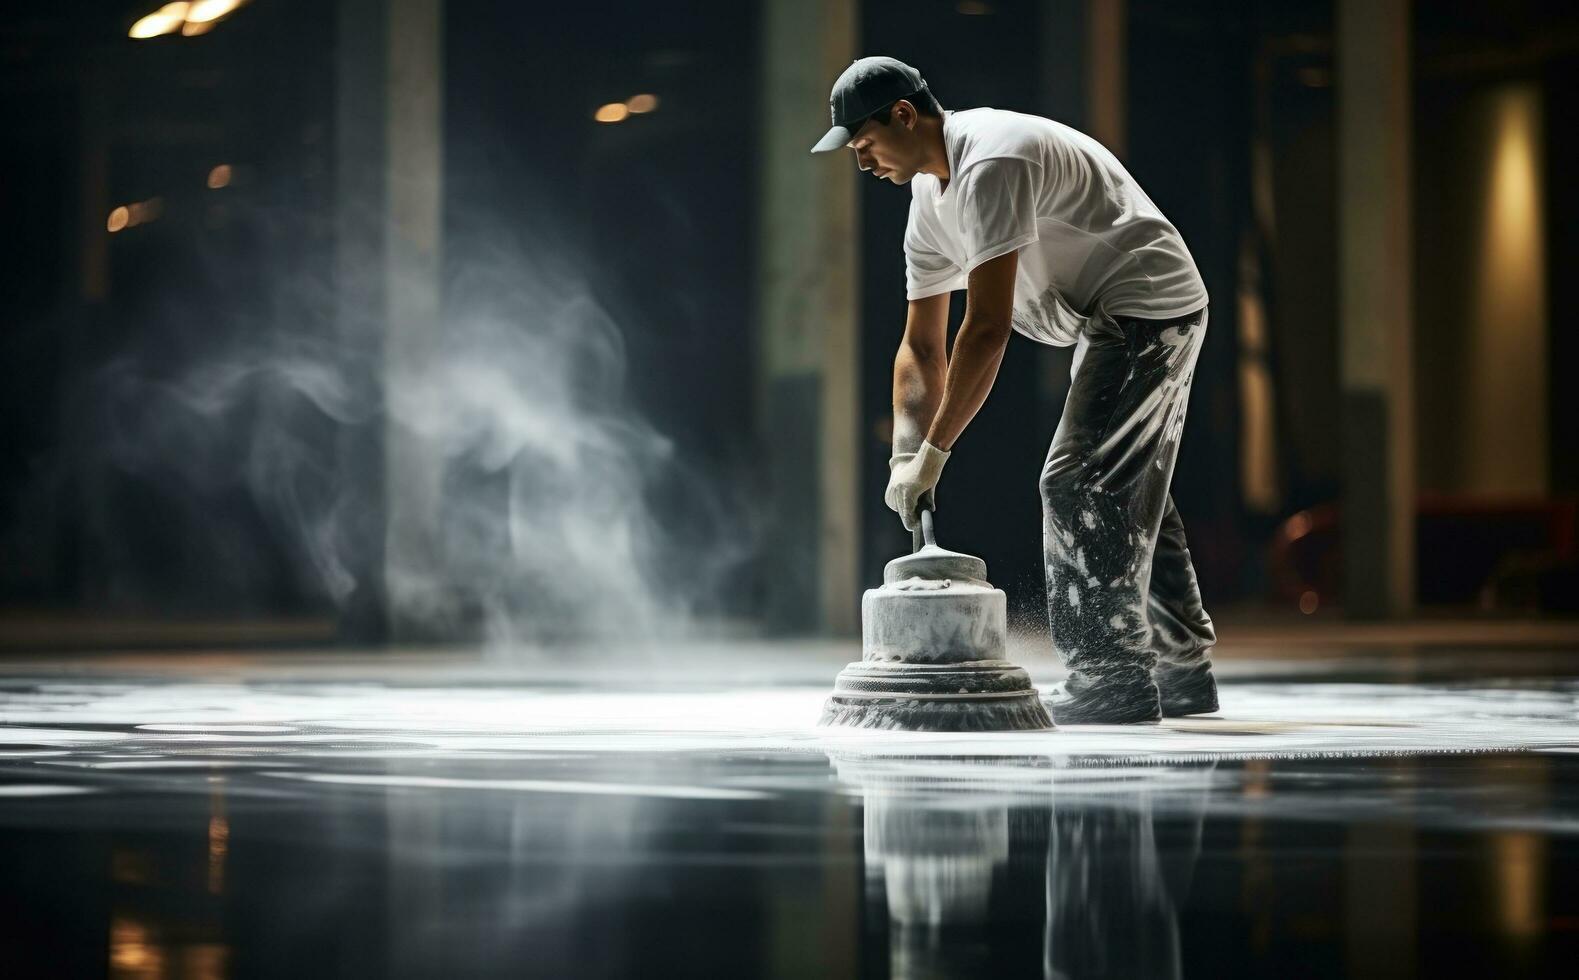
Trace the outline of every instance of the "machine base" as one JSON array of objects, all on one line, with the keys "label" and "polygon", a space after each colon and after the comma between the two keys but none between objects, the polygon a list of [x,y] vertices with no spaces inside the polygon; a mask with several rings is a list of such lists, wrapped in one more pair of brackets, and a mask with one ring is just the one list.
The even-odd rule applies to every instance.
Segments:
[{"label": "machine base", "polygon": [[1022,731],[1051,730],[1055,727],[1025,671],[1004,660],[943,664],[853,662],[841,672],[818,725],[908,731]]}]

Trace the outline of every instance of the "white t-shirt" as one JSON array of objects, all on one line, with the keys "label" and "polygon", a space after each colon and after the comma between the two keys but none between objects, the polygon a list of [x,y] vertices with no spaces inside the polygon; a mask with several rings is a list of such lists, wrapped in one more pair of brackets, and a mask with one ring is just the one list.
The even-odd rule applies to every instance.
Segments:
[{"label": "white t-shirt", "polygon": [[917,299],[966,287],[968,273],[983,262],[1019,249],[1013,328],[1034,340],[1062,347],[1075,342],[1086,319],[1101,310],[1112,316],[1166,319],[1194,312],[1208,305],[1207,291],[1182,237],[1114,156],[1093,138],[1052,120],[1009,111],[983,108],[944,113],[943,132],[952,177],[945,190],[933,175],[919,174],[911,181],[913,195],[905,239],[908,299]]}]

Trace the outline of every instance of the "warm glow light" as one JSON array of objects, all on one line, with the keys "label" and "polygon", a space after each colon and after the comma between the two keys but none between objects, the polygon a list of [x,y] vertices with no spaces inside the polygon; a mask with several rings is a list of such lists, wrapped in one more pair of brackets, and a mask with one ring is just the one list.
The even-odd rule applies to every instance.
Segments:
[{"label": "warm glow light", "polygon": [[161,198],[156,197],[129,205],[130,225],[134,226],[154,221],[162,215],[163,203]]},{"label": "warm glow light", "polygon": [[232,180],[232,167],[227,164],[221,164],[213,167],[207,177],[206,186],[211,189],[219,189],[229,186]]},{"label": "warm glow light", "polygon": [[1299,512],[1289,518],[1286,524],[1287,536],[1290,541],[1298,540],[1308,534],[1312,526],[1312,519],[1307,512]]},{"label": "warm glow light", "polygon": [[609,103],[598,108],[593,116],[596,121],[604,123],[616,123],[624,120],[630,115],[630,109],[623,103]]},{"label": "warm glow light", "polygon": [[1467,373],[1461,399],[1472,407],[1458,433],[1464,487],[1483,494],[1540,495],[1548,489],[1548,394],[1542,382],[1549,362],[1548,334],[1551,317],[1548,301],[1549,260],[1546,244],[1546,192],[1543,181],[1545,123],[1540,88],[1532,82],[1518,82],[1494,90],[1484,103],[1485,127],[1478,148],[1484,155],[1477,252],[1466,313],[1472,326],[1463,352]]},{"label": "warm glow light", "polygon": [[135,39],[145,39],[171,33],[181,28],[187,17],[189,5],[186,1],[166,4],[158,10],[143,17],[133,24],[129,31],[128,36]]},{"label": "warm glow light", "polygon": [[148,930],[139,923],[117,917],[111,920],[110,935],[109,964],[114,974],[131,974],[141,976],[158,976],[164,974],[166,964],[162,949],[154,943]]},{"label": "warm glow light", "polygon": [[956,11],[960,14],[970,16],[980,16],[992,14],[992,8],[989,4],[975,0],[963,0],[956,4]]},{"label": "warm glow light", "polygon": [[1504,934],[1515,939],[1529,940],[1541,936],[1545,920],[1544,897],[1548,883],[1544,872],[1548,859],[1545,841],[1533,833],[1509,831],[1496,834],[1493,843],[1499,917]]},{"label": "warm glow light", "polygon": [[193,0],[193,2],[177,2],[167,3],[158,10],[139,19],[129,30],[129,36],[136,39],[145,39],[172,33],[178,30],[185,36],[195,36],[208,33],[214,25],[244,4],[247,0]]},{"label": "warm glow light", "polygon": [[163,198],[155,197],[147,200],[117,207],[110,212],[106,224],[107,230],[112,233],[153,221],[160,217],[163,211]]},{"label": "warm glow light", "polygon": [[1239,297],[1240,360],[1238,365],[1240,401],[1240,480],[1243,500],[1247,507],[1262,513],[1273,513],[1278,507],[1276,436],[1274,418],[1274,383],[1265,355],[1267,330],[1264,304],[1254,288],[1242,288]]},{"label": "warm glow light", "polygon": [[1314,613],[1319,606],[1319,597],[1318,593],[1312,590],[1306,590],[1301,595],[1299,599],[1299,608],[1302,613],[1306,615],[1310,615]]},{"label": "warm glow light", "polygon": [[1496,272],[1507,273],[1495,266],[1497,258],[1512,252],[1502,263],[1508,267],[1524,267],[1531,261],[1531,229],[1539,227],[1538,165],[1534,145],[1537,126],[1533,119],[1536,109],[1524,90],[1515,89],[1503,97],[1497,105],[1495,148],[1486,206],[1490,238],[1495,244],[1488,252],[1488,265]]},{"label": "warm glow light", "polygon": [[1271,795],[1270,783],[1271,763],[1268,759],[1251,759],[1243,765],[1243,784],[1242,793],[1244,797],[1252,799],[1265,799]]},{"label": "warm glow light", "polygon": [[211,23],[229,14],[243,4],[246,0],[195,0],[190,5],[190,9],[185,16],[187,22],[199,24]]},{"label": "warm glow light", "polygon": [[659,101],[657,96],[649,93],[643,93],[632,96],[625,104],[631,114],[643,114],[653,111],[658,107]]},{"label": "warm glow light", "polygon": [[224,875],[225,863],[228,850],[229,826],[227,818],[221,814],[211,815],[209,824],[208,879],[208,888],[211,894],[221,894],[224,889]]}]

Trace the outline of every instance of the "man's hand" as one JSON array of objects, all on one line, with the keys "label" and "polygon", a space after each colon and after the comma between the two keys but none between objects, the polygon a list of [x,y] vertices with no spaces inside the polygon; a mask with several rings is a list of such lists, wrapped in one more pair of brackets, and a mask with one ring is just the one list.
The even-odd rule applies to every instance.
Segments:
[{"label": "man's hand", "polygon": [[919,509],[923,496],[933,493],[943,467],[950,455],[927,442],[923,442],[919,452],[898,454],[890,460],[891,476],[885,496],[886,504],[898,513],[907,530],[913,531],[919,524]]}]

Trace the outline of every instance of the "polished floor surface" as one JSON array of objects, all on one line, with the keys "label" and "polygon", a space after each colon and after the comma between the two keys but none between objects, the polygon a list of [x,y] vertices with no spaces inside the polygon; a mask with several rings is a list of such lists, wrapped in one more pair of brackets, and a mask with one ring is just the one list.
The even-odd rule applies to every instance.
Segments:
[{"label": "polished floor surface", "polygon": [[1579,686],[1574,653],[1468,647],[1225,657],[1220,714],[1127,728],[1084,727],[1039,734],[957,736],[854,733],[812,728],[845,647],[715,648],[611,658],[591,650],[521,659],[434,653],[380,656],[182,655],[0,660],[0,943],[7,976],[305,976],[880,977],[1569,976],[1579,957]]}]

